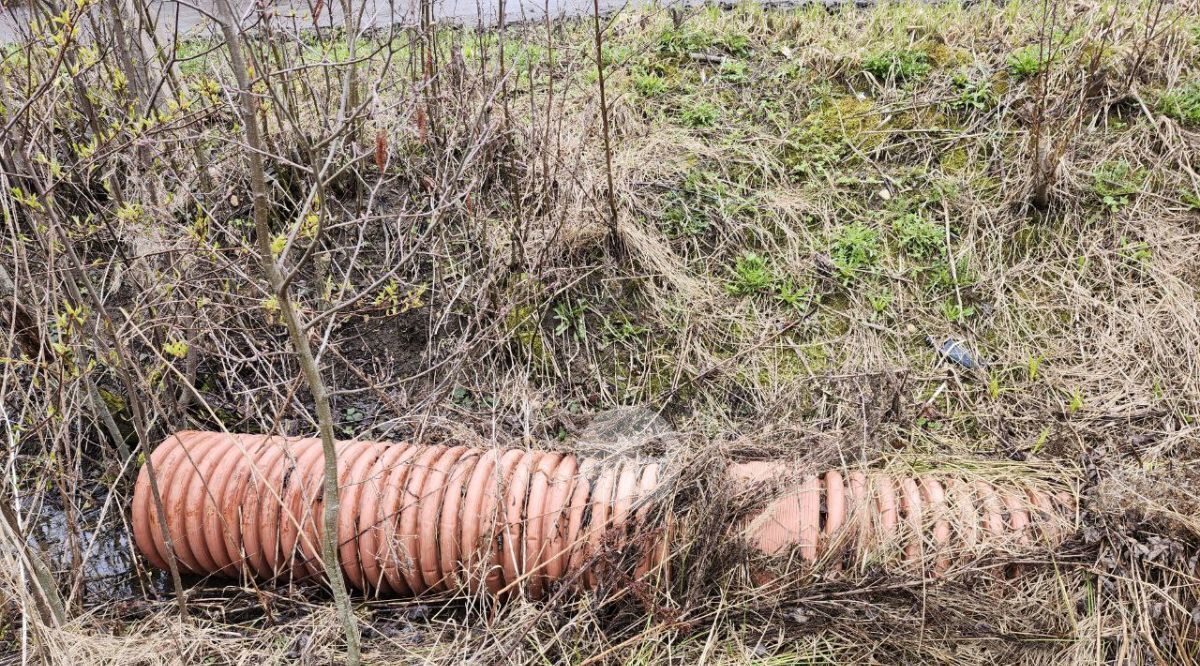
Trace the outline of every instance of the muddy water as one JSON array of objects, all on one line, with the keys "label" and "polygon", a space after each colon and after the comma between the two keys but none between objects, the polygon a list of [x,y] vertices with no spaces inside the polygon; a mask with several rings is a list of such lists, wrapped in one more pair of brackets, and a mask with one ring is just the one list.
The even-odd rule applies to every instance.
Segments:
[{"label": "muddy water", "polygon": [[[50,503],[44,504],[26,527],[26,535],[30,546],[39,553],[61,582],[76,579],[68,573],[75,570],[77,560],[82,566],[82,585],[78,593],[85,605],[131,597],[137,589],[136,570],[132,548],[122,515],[126,508],[115,501],[104,511],[106,490],[98,487],[91,495],[88,507],[74,516],[75,532],[73,536],[66,512],[60,507]],[[65,597],[70,591],[64,588],[62,592]]]}]

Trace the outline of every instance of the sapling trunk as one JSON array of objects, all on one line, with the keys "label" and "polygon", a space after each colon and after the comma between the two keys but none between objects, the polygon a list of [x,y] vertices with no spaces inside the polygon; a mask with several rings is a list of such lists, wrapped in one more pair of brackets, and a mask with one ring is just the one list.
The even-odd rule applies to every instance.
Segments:
[{"label": "sapling trunk", "polygon": [[347,642],[347,664],[355,666],[361,661],[358,629],[338,560],[337,527],[340,507],[337,456],[329,394],[312,350],[301,315],[291,303],[289,283],[275,259],[271,244],[271,235],[268,222],[269,208],[265,171],[262,158],[263,144],[256,116],[256,104],[240,42],[240,33],[234,26],[234,14],[227,0],[220,2],[223,13],[220,23],[229,50],[232,68],[237,82],[243,129],[249,149],[248,153],[256,243],[261,259],[262,268],[273,295],[277,300],[280,318],[285,324],[302,373],[314,401],[324,459],[323,504],[323,530],[321,541],[322,564],[334,597]]},{"label": "sapling trunk", "polygon": [[624,253],[618,227],[618,216],[612,172],[612,153],[610,139],[609,109],[606,98],[606,89],[602,45],[602,32],[600,20],[599,0],[593,0],[593,17],[595,52],[598,80],[600,111],[602,126],[607,192],[607,202],[609,210],[609,240],[611,249],[618,255]]}]

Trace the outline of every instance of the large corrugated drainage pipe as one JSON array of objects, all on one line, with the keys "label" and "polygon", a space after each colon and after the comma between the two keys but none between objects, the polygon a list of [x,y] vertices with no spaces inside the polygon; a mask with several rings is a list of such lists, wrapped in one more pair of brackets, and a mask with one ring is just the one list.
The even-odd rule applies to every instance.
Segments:
[{"label": "large corrugated drainage pipe", "polygon": [[[583,588],[596,585],[593,560],[603,548],[637,548],[631,574],[668,574],[672,520],[652,521],[651,509],[664,496],[662,463],[644,459],[604,461],[551,452],[351,441],[338,443],[341,508],[338,526],[339,559],[346,579],[359,590],[404,596],[449,590],[518,590],[537,599],[562,580]],[[1056,543],[1068,532],[1075,501],[1068,494],[930,475],[913,478],[837,470],[806,476],[789,475],[783,464],[758,462],[730,466],[731,480],[739,487],[764,491],[765,506],[729,529],[731,535],[767,556],[793,556],[805,563],[825,559],[834,567],[890,553],[938,571],[1003,544]],[[235,577],[243,574],[263,579],[320,576],[323,461],[320,440],[180,431],[152,452],[168,528],[180,566],[185,572]],[[166,569],[168,555],[151,494],[147,470],[143,467],[134,489],[133,524],[137,548],[154,566]]]}]

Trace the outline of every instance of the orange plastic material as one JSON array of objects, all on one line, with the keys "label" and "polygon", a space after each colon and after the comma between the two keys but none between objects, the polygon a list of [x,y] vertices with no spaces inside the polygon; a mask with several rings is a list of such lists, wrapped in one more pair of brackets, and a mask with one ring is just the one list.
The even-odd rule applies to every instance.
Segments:
[{"label": "orange plastic material", "polygon": [[[666,572],[670,531],[650,526],[652,501],[662,501],[664,472],[657,461],[626,459],[603,461],[550,452],[350,441],[337,443],[341,508],[337,524],[339,561],[346,580],[356,589],[399,597],[468,589],[499,594],[517,591],[537,599],[564,582],[583,589],[599,584],[598,553],[636,548],[629,560],[635,579]],[[796,557],[802,564],[826,560],[835,571],[856,556],[887,548],[909,561],[927,562],[939,573],[985,544],[1059,539],[1065,532],[1063,516],[1074,510],[1069,495],[930,477],[896,479],[885,475],[832,470],[820,475],[796,475],[779,463],[757,462],[730,466],[730,477],[738,487],[770,497],[767,505],[731,530],[764,555]],[[324,461],[320,440],[182,431],[164,441],[152,454],[175,555],[182,572],[199,575],[305,578],[322,576],[321,553]],[[142,469],[135,487],[132,520],[136,545],[153,566],[166,569],[168,554],[151,494],[147,468]]]}]

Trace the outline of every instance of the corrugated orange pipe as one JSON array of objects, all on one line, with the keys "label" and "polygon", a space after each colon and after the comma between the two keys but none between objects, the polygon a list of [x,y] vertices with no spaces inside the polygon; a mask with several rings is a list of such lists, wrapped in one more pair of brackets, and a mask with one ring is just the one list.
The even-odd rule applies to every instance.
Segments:
[{"label": "corrugated orange pipe", "polygon": [[[584,588],[597,583],[589,563],[602,547],[622,548],[646,528],[652,498],[660,499],[660,462],[643,460],[601,461],[560,453],[352,441],[338,443],[341,508],[338,532],[340,563],[347,580],[358,589],[399,596],[465,589],[495,592],[519,588],[536,599],[554,583],[570,578]],[[766,556],[796,552],[806,563],[829,557],[836,568],[847,557],[901,547],[907,560],[925,562],[927,552],[937,570],[983,546],[1059,539],[1066,532],[1063,516],[1073,512],[1072,498],[1031,489],[1000,489],[983,482],[941,481],[931,475],[914,479],[833,470],[789,483],[780,463],[749,463],[731,466],[731,478],[744,488],[758,482],[781,486],[766,507],[733,530]],[[152,452],[169,529],[181,569],[194,574],[249,575],[261,578],[321,576],[320,554],[323,458],[320,440],[180,431]],[[136,546],[153,565],[165,570],[167,553],[151,497],[147,470],[143,467],[134,489],[133,522]],[[660,569],[667,559],[668,539],[660,536],[641,550],[633,575],[639,578]]]}]

